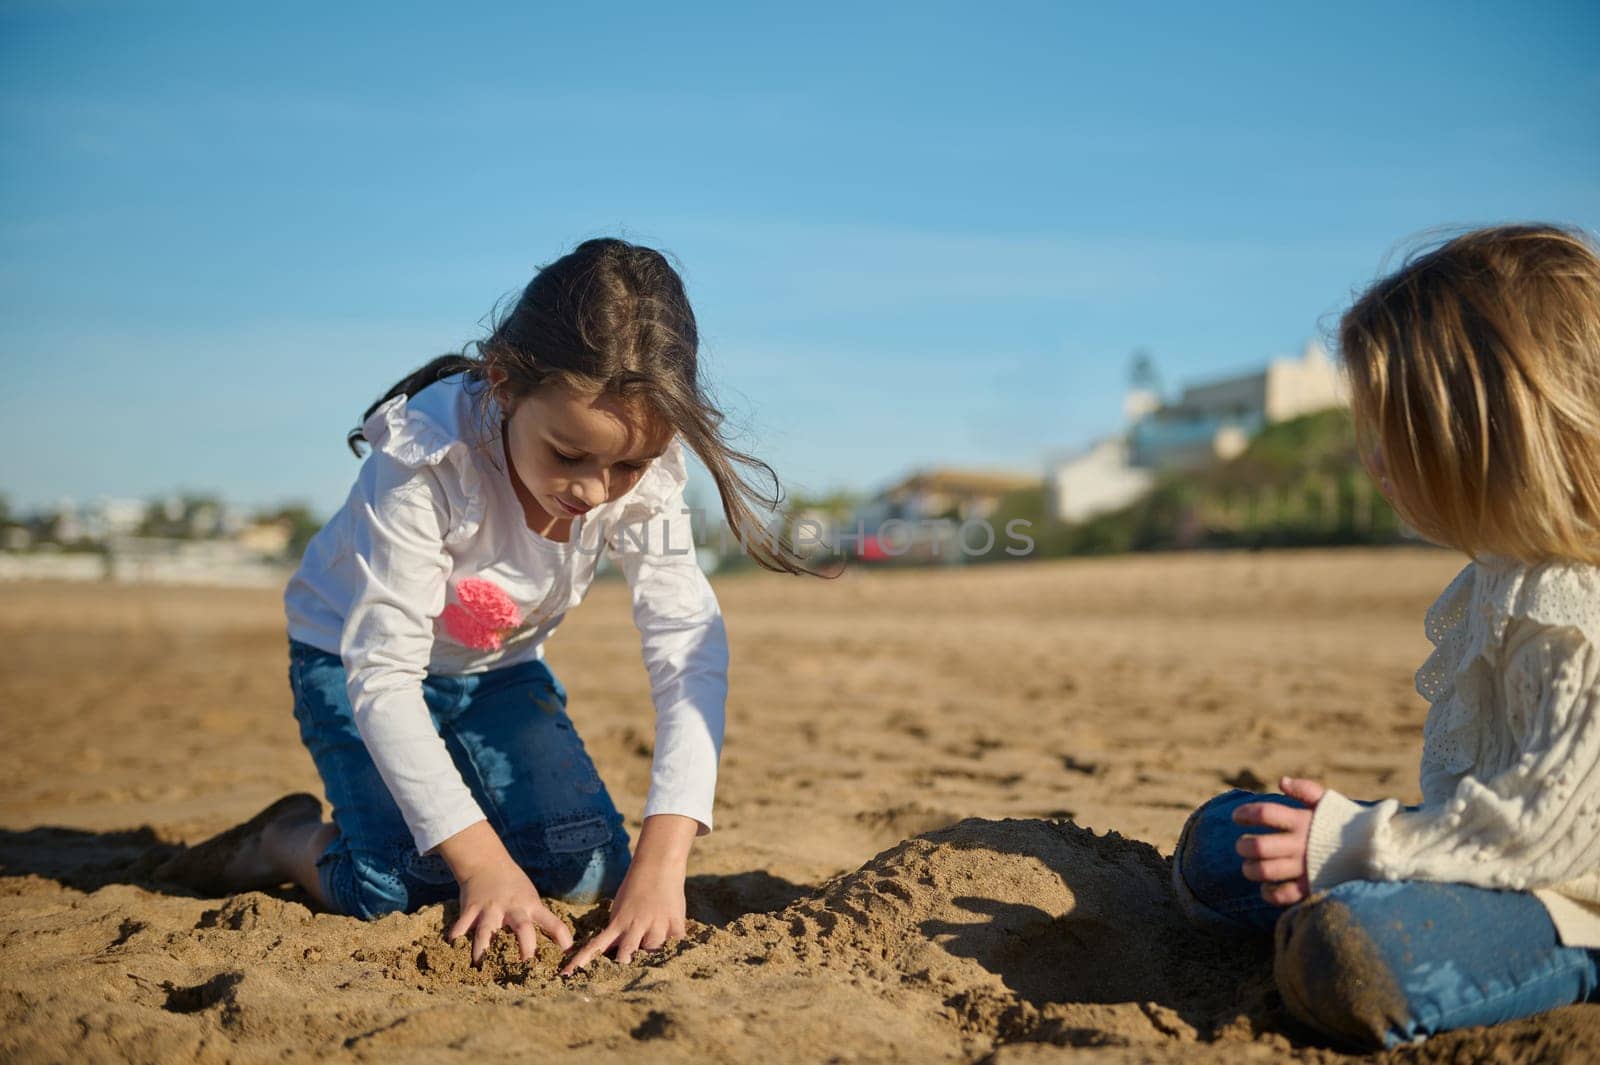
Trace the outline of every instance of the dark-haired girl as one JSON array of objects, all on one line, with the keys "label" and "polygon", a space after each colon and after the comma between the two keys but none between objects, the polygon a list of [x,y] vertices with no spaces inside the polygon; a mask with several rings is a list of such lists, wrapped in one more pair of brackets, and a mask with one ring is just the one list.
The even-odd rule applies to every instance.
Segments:
[{"label": "dark-haired girl", "polygon": [[[440,357],[399,383],[371,408],[349,442],[371,447],[346,503],[313,540],[285,594],[295,715],[333,809],[328,823],[313,795],[290,796],[169,864],[165,874],[211,890],[243,890],[294,881],[329,911],[370,918],[460,896],[460,913],[447,938],[472,932],[475,962],[497,929],[508,926],[531,958],[540,929],[566,950],[573,937],[540,896],[583,902],[615,894],[608,926],[568,960],[566,972],[613,948],[620,962],[683,934],[685,866],[694,837],[709,831],[724,718],[728,648],[717,600],[697,564],[685,500],[685,446],[707,466],[735,531],[758,528],[755,511],[776,501],[752,485],[748,470],[771,478],[771,469],[728,445],[698,372],[696,323],[678,275],[659,252],[617,240],[591,240],[540,271],[475,352]],[[610,553],[629,584],[656,716],[654,761],[641,835],[631,859],[624,825],[566,713],[566,692],[544,661],[544,644],[589,588],[601,553]],[[767,568],[799,573],[800,563],[782,543],[748,536],[745,548]]]}]

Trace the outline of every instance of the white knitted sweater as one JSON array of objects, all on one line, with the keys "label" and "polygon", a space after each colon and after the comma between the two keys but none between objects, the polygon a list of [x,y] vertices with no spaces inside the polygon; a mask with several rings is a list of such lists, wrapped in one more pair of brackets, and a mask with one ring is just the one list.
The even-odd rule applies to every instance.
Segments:
[{"label": "white knitted sweater", "polygon": [[1406,811],[1396,799],[1364,807],[1331,790],[1315,809],[1308,847],[1308,874],[1315,891],[1352,879],[1446,881],[1537,893],[1567,946],[1600,948],[1600,568],[1557,562],[1531,567],[1512,561],[1488,559],[1467,565],[1428,612],[1425,630],[1436,648],[1416,675],[1417,691],[1432,704],[1424,728],[1421,768],[1422,807]]}]

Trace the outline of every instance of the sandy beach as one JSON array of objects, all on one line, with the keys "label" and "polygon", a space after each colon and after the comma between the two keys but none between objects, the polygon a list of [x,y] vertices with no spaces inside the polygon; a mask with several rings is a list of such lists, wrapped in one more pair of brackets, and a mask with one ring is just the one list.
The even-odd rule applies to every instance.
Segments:
[{"label": "sandy beach", "polygon": [[[688,940],[620,967],[606,958],[570,981],[556,978],[553,952],[524,965],[504,937],[483,969],[441,939],[445,906],[369,923],[313,912],[295,891],[196,899],[150,878],[159,861],[293,790],[322,790],[290,715],[281,606],[276,593],[84,585],[6,584],[0,593],[0,1058],[12,1062],[368,1060],[1094,1062],[1346,1060],[1293,1025],[1275,996],[1265,947],[1217,940],[1182,924],[1167,886],[1167,859],[1188,809],[1227,786],[1261,787],[1284,772],[1314,776],[1350,795],[1414,798],[1424,706],[1411,681],[1427,650],[1421,614],[1463,562],[1445,552],[1410,550],[1164,556],[923,571],[855,571],[832,583],[743,574],[718,581],[735,662],[715,833],[699,842],[691,866]],[[569,690],[573,717],[634,832],[647,787],[652,719],[625,587],[601,584],[551,643],[549,659]],[[1600,1060],[1600,1010],[1584,1005],[1493,1030],[1464,1031],[1389,1056],[1406,1062]],[[558,909],[584,930],[604,915]]]}]

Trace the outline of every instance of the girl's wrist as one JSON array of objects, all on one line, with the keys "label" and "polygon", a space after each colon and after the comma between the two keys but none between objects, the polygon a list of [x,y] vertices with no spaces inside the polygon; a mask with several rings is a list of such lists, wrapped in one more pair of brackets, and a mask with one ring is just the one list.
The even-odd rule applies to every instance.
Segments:
[{"label": "girl's wrist", "polygon": [[487,820],[476,822],[440,843],[435,850],[446,862],[458,883],[469,879],[485,870],[512,860],[502,841]]},{"label": "girl's wrist", "polygon": [[644,870],[664,873],[671,872],[681,876],[686,873],[688,861],[694,839],[698,836],[699,824],[694,818],[672,814],[657,814],[645,819],[633,860],[633,866]]}]

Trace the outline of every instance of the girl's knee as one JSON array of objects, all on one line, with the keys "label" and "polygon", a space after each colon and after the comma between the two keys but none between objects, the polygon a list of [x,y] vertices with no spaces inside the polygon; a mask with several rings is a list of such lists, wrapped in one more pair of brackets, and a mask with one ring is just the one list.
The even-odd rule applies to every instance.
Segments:
[{"label": "girl's knee", "polygon": [[581,865],[558,874],[547,895],[572,905],[588,905],[616,894],[627,872],[631,861],[626,842],[595,849]]},{"label": "girl's knee", "polygon": [[405,912],[410,897],[400,878],[392,872],[363,863],[352,862],[346,876],[324,881],[330,899],[341,913],[364,920],[372,920],[392,913]]},{"label": "girl's knee", "polygon": [[1234,789],[1212,797],[1193,811],[1185,823],[1180,838],[1189,849],[1194,851],[1203,850],[1209,843],[1214,845],[1218,837],[1227,837],[1229,847],[1243,830],[1233,822],[1233,812],[1246,803],[1282,800],[1281,796],[1255,793],[1240,789]]},{"label": "girl's knee", "polygon": [[339,913],[371,921],[393,913],[409,912],[420,906],[445,899],[454,894],[455,886],[447,866],[436,856],[418,856],[413,849],[398,849],[393,853],[353,849],[329,854],[320,868],[324,891]]},{"label": "girl's knee", "polygon": [[630,858],[627,833],[613,816],[593,815],[545,825],[508,837],[506,843],[513,856],[526,870],[543,896],[576,905],[588,904],[615,893],[629,868]]},{"label": "girl's knee", "polygon": [[1232,823],[1232,811],[1245,800],[1257,798],[1249,793],[1236,790],[1215,796],[1192,812],[1182,828],[1172,862],[1172,884],[1181,906],[1190,919],[1202,924],[1214,923],[1210,907],[1234,888],[1240,863],[1233,850],[1239,831]]},{"label": "girl's knee", "polygon": [[1178,850],[1175,857],[1192,860],[1199,852],[1215,818],[1214,811],[1218,804],[1229,798],[1229,793],[1212,797],[1190,813],[1180,832]]},{"label": "girl's knee", "polygon": [[1397,977],[1360,918],[1344,900],[1334,895],[1320,894],[1285,912],[1276,925],[1274,975],[1280,994],[1291,1014],[1303,1023],[1338,1042],[1365,1049],[1379,1049],[1392,1044],[1406,1028],[1409,1007]]}]

